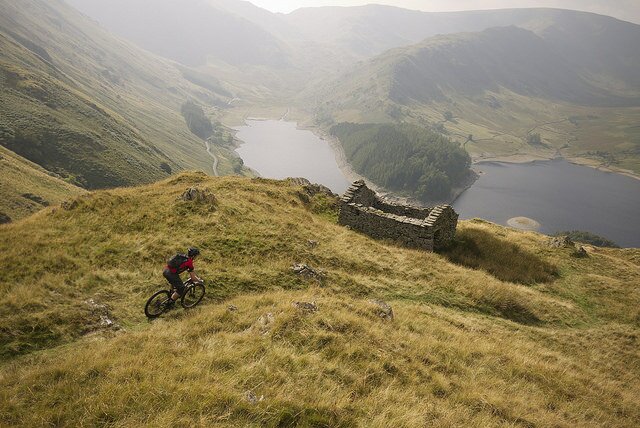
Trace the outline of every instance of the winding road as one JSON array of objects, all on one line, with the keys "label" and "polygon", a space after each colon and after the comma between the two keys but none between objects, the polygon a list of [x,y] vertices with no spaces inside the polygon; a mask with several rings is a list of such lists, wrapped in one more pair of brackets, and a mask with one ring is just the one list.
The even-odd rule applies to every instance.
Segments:
[{"label": "winding road", "polygon": [[210,142],[207,140],[205,140],[206,151],[214,160],[212,167],[214,175],[214,176],[218,177],[219,175],[217,168],[218,166],[219,160],[218,158],[211,150]]}]

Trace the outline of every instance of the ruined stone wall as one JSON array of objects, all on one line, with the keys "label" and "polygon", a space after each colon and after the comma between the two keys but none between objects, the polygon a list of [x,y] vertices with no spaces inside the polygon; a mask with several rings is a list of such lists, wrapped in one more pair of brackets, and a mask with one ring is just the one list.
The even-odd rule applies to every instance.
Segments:
[{"label": "ruined stone wall", "polygon": [[351,202],[365,206],[372,207],[384,212],[400,216],[404,216],[419,219],[426,219],[429,215],[432,209],[392,203],[383,200],[372,190],[367,187],[363,181],[355,181],[352,185],[344,194],[343,199],[346,202]]},{"label": "ruined stone wall", "polygon": [[377,198],[372,206],[375,208],[385,212],[401,216],[404,216],[417,219],[426,219],[429,215],[432,209],[433,208],[424,208],[405,205],[396,204],[383,201]]},{"label": "ruined stone wall", "polygon": [[378,239],[389,239],[411,248],[418,248],[430,251],[445,247],[454,239],[458,219],[458,214],[449,205],[442,205],[431,208],[423,208],[396,204],[385,201],[378,197],[375,192],[368,188],[363,181],[358,181],[348,188],[340,202],[339,223]]},{"label": "ruined stone wall", "polygon": [[425,225],[433,230],[434,242],[434,249],[440,249],[449,245],[454,240],[458,219],[458,215],[452,207],[448,205],[440,205],[435,207],[425,221]]},{"label": "ruined stone wall", "polygon": [[416,248],[423,249],[427,251],[433,251],[434,247],[433,232],[430,227],[424,227],[424,220],[416,219],[383,212],[375,208],[353,203],[348,203],[341,206],[339,217],[339,223],[343,225],[348,225],[354,230],[364,233],[376,239],[389,239],[411,248]]}]

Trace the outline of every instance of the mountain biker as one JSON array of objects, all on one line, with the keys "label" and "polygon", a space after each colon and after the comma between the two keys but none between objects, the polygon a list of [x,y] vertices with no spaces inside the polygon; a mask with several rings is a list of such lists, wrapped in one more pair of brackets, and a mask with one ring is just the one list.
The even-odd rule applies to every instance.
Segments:
[{"label": "mountain biker", "polygon": [[192,281],[197,282],[203,282],[196,274],[195,275],[193,262],[196,257],[200,255],[200,250],[194,247],[189,247],[186,255],[182,254],[178,254],[170,259],[164,270],[163,275],[174,289],[174,292],[171,297],[171,303],[174,303],[183,295],[185,287],[179,275],[184,271],[188,271]]}]

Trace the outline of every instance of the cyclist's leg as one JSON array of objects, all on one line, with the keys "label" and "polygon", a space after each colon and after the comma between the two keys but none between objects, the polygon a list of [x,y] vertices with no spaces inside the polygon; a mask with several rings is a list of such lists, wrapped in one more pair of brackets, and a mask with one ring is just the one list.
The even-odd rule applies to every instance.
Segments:
[{"label": "cyclist's leg", "polygon": [[173,301],[177,301],[182,294],[184,289],[184,285],[180,277],[177,273],[173,273],[168,269],[164,269],[163,275],[167,280],[174,290],[174,292],[171,297]]}]

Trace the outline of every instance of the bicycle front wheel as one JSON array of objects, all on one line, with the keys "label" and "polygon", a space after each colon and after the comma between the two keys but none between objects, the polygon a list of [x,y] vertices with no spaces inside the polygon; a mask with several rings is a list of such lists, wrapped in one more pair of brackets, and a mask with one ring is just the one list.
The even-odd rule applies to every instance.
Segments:
[{"label": "bicycle front wheel", "polygon": [[155,318],[162,314],[166,309],[168,304],[171,297],[171,293],[166,290],[160,290],[152,295],[147,302],[145,306],[145,315],[149,318]]},{"label": "bicycle front wheel", "polygon": [[184,308],[191,308],[197,305],[203,298],[205,293],[205,289],[204,285],[200,284],[195,284],[189,287],[188,287],[181,299],[181,303]]}]

